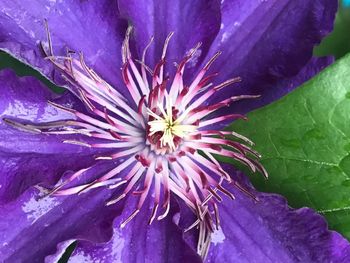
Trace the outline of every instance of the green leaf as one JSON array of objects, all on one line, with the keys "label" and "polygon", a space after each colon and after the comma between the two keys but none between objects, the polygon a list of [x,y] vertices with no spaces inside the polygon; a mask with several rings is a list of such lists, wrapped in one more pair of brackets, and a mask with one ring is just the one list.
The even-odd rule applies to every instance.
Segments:
[{"label": "green leaf", "polygon": [[261,161],[270,174],[269,180],[263,180],[259,175],[252,175],[252,181],[259,191],[279,193],[287,197],[290,205],[294,207],[309,206],[326,216],[331,228],[340,232],[350,239],[350,54],[323,71],[317,76],[284,98],[266,107],[248,114],[249,122],[239,121],[231,125],[230,129],[245,135],[256,143],[256,148],[263,156]]},{"label": "green leaf", "polygon": [[62,256],[57,263],[65,263],[69,262],[69,259],[71,255],[74,251],[75,247],[76,249],[77,241],[76,241],[74,242],[68,246],[66,250]]},{"label": "green leaf", "polygon": [[54,92],[59,93],[61,93],[65,90],[62,88],[57,86],[52,83],[37,71],[27,65],[24,64],[8,54],[4,52],[0,51],[0,70],[7,68],[9,68],[15,71],[18,76],[33,76],[40,80],[40,81]]}]

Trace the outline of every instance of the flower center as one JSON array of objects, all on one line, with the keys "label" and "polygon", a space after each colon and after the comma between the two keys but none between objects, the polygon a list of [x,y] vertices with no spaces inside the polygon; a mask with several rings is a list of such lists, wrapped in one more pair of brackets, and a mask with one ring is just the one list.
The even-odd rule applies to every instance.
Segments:
[{"label": "flower center", "polygon": [[146,109],[149,115],[148,126],[148,132],[147,136],[150,143],[151,149],[157,154],[163,155],[167,153],[171,153],[177,150],[178,147],[181,143],[185,136],[196,131],[197,126],[193,125],[188,125],[183,123],[184,117],[183,115],[178,116],[178,111],[172,104],[171,98],[168,95],[166,98],[166,104],[165,111],[163,105],[158,104],[156,108],[152,110],[150,109]]}]

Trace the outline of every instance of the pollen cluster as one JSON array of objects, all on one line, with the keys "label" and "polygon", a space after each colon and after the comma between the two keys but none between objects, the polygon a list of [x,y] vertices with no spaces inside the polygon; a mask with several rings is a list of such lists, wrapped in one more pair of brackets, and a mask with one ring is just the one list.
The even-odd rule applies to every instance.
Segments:
[{"label": "pollen cluster", "polygon": [[[161,154],[165,154],[167,152],[172,152],[176,150],[181,140],[185,138],[185,136],[196,131],[197,126],[183,123],[185,119],[184,115],[177,116],[178,111],[172,104],[171,99],[169,96],[165,98],[166,100],[166,110],[163,109],[163,105],[159,104],[157,106],[160,114],[159,115],[150,109],[147,109],[150,118],[147,124],[149,125],[149,132],[148,137],[150,137],[150,144],[157,146],[153,150],[157,153]],[[154,138],[156,134],[160,135],[159,142],[155,141]]]}]

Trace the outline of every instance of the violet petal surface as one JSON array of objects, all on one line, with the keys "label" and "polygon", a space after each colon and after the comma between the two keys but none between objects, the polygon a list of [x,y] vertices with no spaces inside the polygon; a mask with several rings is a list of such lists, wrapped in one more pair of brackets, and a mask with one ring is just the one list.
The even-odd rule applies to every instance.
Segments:
[{"label": "violet petal surface", "polygon": [[66,49],[83,53],[87,63],[107,81],[116,86],[120,86],[119,69],[122,65],[121,60],[121,44],[124,38],[126,27],[126,22],[118,19],[116,2],[105,0],[81,1],[77,0],[63,1],[37,0],[31,1],[3,0],[0,4],[0,49],[5,51],[25,63],[37,69],[51,79],[54,79],[53,66],[49,61],[44,59],[44,55],[40,47],[40,41],[46,42],[47,38],[44,23],[46,18],[51,33],[54,55],[66,56]]},{"label": "violet petal surface", "polygon": [[79,242],[77,247],[70,259],[72,263],[84,262],[84,260],[99,259],[103,259],[103,262],[143,263],[150,262],[167,262],[171,263],[184,262],[189,262],[198,263],[202,261],[196,251],[189,247],[184,240],[180,229],[174,221],[177,215],[174,208],[164,220],[154,222],[148,226],[147,221],[150,215],[153,203],[150,198],[137,216],[124,228],[120,230],[120,224],[125,217],[132,213],[136,204],[136,199],[131,197],[126,201],[122,216],[116,218],[114,226],[114,233],[113,237],[108,243],[100,244],[92,244],[88,242]]},{"label": "violet petal surface", "polygon": [[[260,94],[264,99],[266,104],[278,98],[276,94],[283,97],[289,90],[282,92],[277,91],[281,80],[293,78],[311,59],[314,46],[320,43],[321,39],[327,35],[332,29],[338,4],[336,0],[322,0],[314,1],[292,0],[252,1],[238,0],[240,1],[222,1],[221,10],[222,15],[221,30],[211,46],[208,58],[218,50],[223,51],[223,59],[218,63],[213,65],[212,70],[220,72],[218,79],[222,81],[232,77],[239,76],[243,81],[231,89],[223,89],[221,93],[210,99],[214,101],[234,95],[249,94]],[[230,111],[245,113],[262,105],[253,101],[246,101],[243,107],[238,107],[234,104],[230,107]]]},{"label": "violet petal surface", "polygon": [[[123,202],[112,206],[105,205],[109,198],[119,193],[119,190],[111,190],[107,188],[96,189],[80,195],[74,195],[66,197],[58,196],[39,197],[43,195],[36,188],[30,188],[14,201],[0,206],[2,212],[0,215],[0,242],[2,245],[0,248],[0,258],[6,262],[43,262],[46,256],[55,254],[57,249],[57,244],[69,240],[82,239],[97,243],[106,242],[111,239],[113,233],[112,228],[113,221],[115,217],[121,214],[123,207]],[[87,177],[95,176],[106,170],[108,166],[96,166],[89,171]],[[14,217],[16,221],[16,227],[13,227]]]},{"label": "violet petal surface", "polygon": [[170,32],[175,32],[169,43],[166,59],[168,64],[166,69],[170,72],[174,72],[176,68],[172,63],[179,63],[189,50],[200,42],[203,44],[195,56],[186,67],[187,77],[191,78],[193,74],[205,57],[209,49],[212,42],[219,31],[221,15],[220,10],[220,3],[216,0],[209,0],[205,1],[199,0],[192,1],[180,0],[170,0],[166,1],[152,0],[141,1],[135,0],[119,0],[118,4],[120,16],[127,19],[134,28],[135,44],[141,58],[143,50],[149,42],[152,36],[154,36],[154,43],[150,46],[146,61],[152,68],[161,58],[164,42]]},{"label": "violet petal surface", "polygon": [[71,115],[59,110],[48,104],[49,100],[55,101],[68,106],[81,107],[81,103],[68,93],[61,96],[54,94],[36,79],[32,77],[17,77],[13,71],[9,70],[2,70],[0,73],[0,88],[2,96],[0,98],[0,197],[0,203],[6,202],[15,198],[30,186],[43,182],[54,184],[63,173],[69,170],[76,170],[84,167],[90,164],[94,161],[93,156],[94,152],[80,146],[61,143],[64,139],[70,137],[36,133],[32,133],[14,128],[10,124],[5,123],[4,118],[13,119],[18,119],[32,123],[57,121],[71,118]]}]

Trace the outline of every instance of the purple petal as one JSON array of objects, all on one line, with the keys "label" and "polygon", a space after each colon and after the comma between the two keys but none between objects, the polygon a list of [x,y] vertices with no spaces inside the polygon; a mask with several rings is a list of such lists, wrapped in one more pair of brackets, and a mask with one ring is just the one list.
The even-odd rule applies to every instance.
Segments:
[{"label": "purple petal", "polygon": [[[251,1],[240,0],[236,1],[222,1],[222,17],[221,30],[211,47],[208,57],[220,49],[224,53],[213,66],[212,70],[220,72],[219,80],[223,81],[229,78],[240,76],[243,82],[233,87],[225,89],[212,100],[218,100],[232,95],[253,94],[260,94],[264,99],[264,103],[268,103],[277,98],[277,95],[270,96],[276,92],[280,96],[284,95],[290,89],[279,91],[281,80],[293,78],[305,66],[312,57],[313,47],[319,43],[323,37],[329,33],[332,29],[337,6],[337,0],[323,0],[315,1],[293,0]],[[247,102],[244,108],[232,106],[231,110],[245,113],[261,105]]]},{"label": "purple petal", "polygon": [[[334,57],[324,57],[320,58],[312,58],[304,68],[295,76],[290,78],[282,79],[274,84],[273,88],[266,90],[262,96],[262,97],[255,99],[245,100],[234,102],[231,106],[218,111],[212,114],[211,118],[212,117],[223,115],[227,114],[227,112],[241,113],[246,113],[253,109],[261,107],[282,97],[313,77],[329,65],[334,61]],[[208,129],[222,129],[226,127],[231,121],[215,124],[208,126]],[[243,95],[248,93],[242,93]],[[232,88],[233,90],[236,88]]]},{"label": "purple petal", "polygon": [[219,205],[219,209],[221,220],[221,229],[214,233],[207,260],[207,262],[229,262],[239,259],[240,262],[347,262],[350,257],[350,245],[342,236],[335,232],[328,230],[326,221],[312,210],[307,208],[303,208],[295,210],[289,208],[285,199],[278,195],[258,193],[255,193],[259,200],[257,203],[241,193],[235,192],[237,199],[233,201],[225,200]]},{"label": "purple petal", "polygon": [[54,54],[64,56],[66,55],[66,47],[74,51],[83,53],[88,65],[92,67],[97,72],[107,81],[112,84],[119,84],[120,69],[121,63],[121,44],[123,40],[126,29],[126,23],[118,19],[117,14],[117,9],[115,1],[102,0],[84,1],[75,0],[69,1],[56,1],[44,0],[32,1],[4,0],[0,2],[0,48],[26,63],[37,69],[51,79],[53,78],[53,67],[49,61],[45,60],[40,48],[39,41],[46,41],[46,33],[44,25],[44,19],[47,19],[52,38]]},{"label": "purple petal", "polygon": [[62,104],[69,106],[81,107],[77,101],[68,94],[60,98],[52,92],[39,81],[33,77],[24,77],[20,78],[16,76],[14,72],[10,70],[4,70],[0,72],[0,88],[2,96],[0,98],[0,148],[2,152],[16,153],[40,153],[44,154],[61,153],[72,153],[82,151],[81,147],[64,144],[62,144],[62,138],[55,136],[50,136],[22,131],[13,128],[4,122],[3,118],[17,119],[34,123],[42,123],[68,119],[72,119],[72,115],[63,111],[56,109],[47,102],[56,100]]},{"label": "purple petal", "polygon": [[[34,122],[44,122],[53,121],[71,118],[71,115],[57,110],[47,102],[54,99],[55,95],[42,85],[39,81],[32,77],[18,78],[15,73],[9,70],[4,70],[0,72],[0,89],[1,93],[0,104],[0,203],[12,200],[20,194],[30,186],[42,182],[47,182],[54,183],[67,170],[74,170],[79,169],[87,165],[93,161],[93,152],[78,146],[62,143],[63,137],[52,135],[36,134],[18,130],[3,122],[3,118],[14,118]],[[54,100],[67,105],[74,105],[81,107],[77,101],[68,94],[63,96]]]},{"label": "purple petal", "polygon": [[176,215],[175,211],[170,211],[169,215],[164,219],[160,221],[155,220],[151,225],[147,223],[153,206],[153,202],[149,197],[146,201],[143,207],[137,216],[122,229],[120,227],[121,222],[127,218],[135,209],[137,198],[131,197],[126,201],[122,215],[115,220],[113,238],[108,242],[104,244],[92,244],[88,242],[79,242],[77,248],[70,259],[72,263],[84,262],[89,260],[92,262],[102,259],[106,262],[121,262],[126,263],[141,262],[171,262],[175,263],[180,262],[202,262],[199,256],[187,244],[183,239],[182,232],[174,222]]},{"label": "purple petal", "polygon": [[[186,73],[193,73],[197,65],[201,63],[207,52],[220,27],[220,18],[221,18],[219,1],[210,0],[206,1],[198,0],[193,1],[179,0],[158,1],[154,0],[139,1],[137,0],[119,0],[118,4],[121,16],[127,18],[134,27],[135,33],[135,42],[140,56],[143,50],[150,41],[151,36],[155,36],[154,43],[150,48],[148,60],[145,62],[153,66],[160,60],[163,48],[164,42],[170,32],[174,32],[174,35],[170,41],[166,58],[169,67],[169,71],[174,70],[173,62],[180,62],[188,50],[192,48],[200,42],[202,42],[202,46],[193,60],[187,65]],[[194,77],[189,74],[191,78]]]},{"label": "purple petal", "polygon": [[29,153],[27,154],[19,154],[15,155],[9,154],[0,154],[0,204],[9,202],[13,200],[31,186],[38,184],[52,185],[56,183],[58,179],[68,171],[77,171],[77,170],[85,167],[93,162],[93,158],[88,156],[79,156],[73,157],[66,155],[61,155],[57,154],[53,156],[52,155],[34,154]]},{"label": "purple petal", "polygon": [[334,62],[334,57],[324,57],[318,58],[314,57],[301,70],[297,75],[291,78],[282,79],[277,83],[272,88],[265,91],[263,96],[259,99],[247,102],[239,102],[234,106],[238,112],[246,112],[252,109],[258,108],[263,106],[280,98],[293,90],[312,78],[328,66]]},{"label": "purple petal", "polygon": [[[65,241],[78,239],[89,240],[93,242],[106,242],[112,237],[112,227],[113,219],[121,213],[121,205],[106,207],[105,203],[111,197],[112,191],[105,188],[89,192],[85,194],[77,195],[66,197],[46,197],[38,200],[38,191],[34,189],[28,190],[20,197],[16,201],[0,206],[1,211],[0,218],[0,258],[6,262],[16,262],[20,259],[21,262],[43,262],[46,256],[55,254],[57,245]],[[13,225],[14,219],[17,224]]]}]

